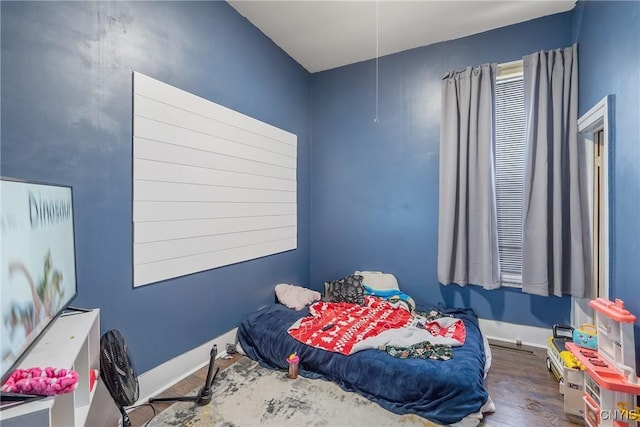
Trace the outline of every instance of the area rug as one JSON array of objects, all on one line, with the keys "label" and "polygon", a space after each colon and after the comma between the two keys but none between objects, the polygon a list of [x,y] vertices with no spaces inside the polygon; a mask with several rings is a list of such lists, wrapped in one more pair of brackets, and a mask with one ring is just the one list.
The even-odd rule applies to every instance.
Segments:
[{"label": "area rug", "polygon": [[[423,426],[432,427],[437,425],[415,415],[397,415],[355,393],[346,392],[334,383],[318,379],[308,379],[300,376],[293,380],[288,378],[286,372],[264,368],[245,356],[239,360],[218,374],[213,385],[213,398],[211,403],[200,407],[188,402],[175,403],[152,420],[148,426],[187,426],[191,427],[218,426],[381,426]],[[199,389],[195,389],[191,394],[196,395]]]}]

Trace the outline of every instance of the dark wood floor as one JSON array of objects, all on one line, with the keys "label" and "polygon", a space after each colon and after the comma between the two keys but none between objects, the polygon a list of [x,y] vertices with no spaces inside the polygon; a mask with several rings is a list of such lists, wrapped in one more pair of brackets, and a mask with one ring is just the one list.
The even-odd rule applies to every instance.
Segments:
[{"label": "dark wood floor", "polygon": [[564,413],[563,399],[559,392],[559,385],[552,373],[546,368],[546,350],[537,348],[501,345],[493,343],[491,347],[493,357],[491,369],[487,377],[486,384],[490,395],[496,407],[495,413],[487,414],[481,426],[506,427],[538,426],[559,427],[584,426],[583,421],[579,418]]},{"label": "dark wood floor", "polygon": [[[518,427],[527,426],[568,427],[584,425],[580,419],[565,414],[563,410],[563,401],[558,389],[558,383],[552,374],[547,370],[545,361],[546,353],[544,349],[511,346],[494,343],[491,346],[493,357],[492,366],[486,382],[489,393],[496,406],[496,413],[488,414],[480,425],[486,427]],[[204,384],[206,373],[205,367],[167,390],[159,396],[182,396],[187,395]],[[152,416],[152,410],[147,407],[142,407],[131,412],[130,417],[133,427],[142,427]],[[222,370],[243,356],[235,355],[232,359],[226,360],[219,359],[216,363]],[[171,404],[154,404],[158,412],[167,408]]]}]

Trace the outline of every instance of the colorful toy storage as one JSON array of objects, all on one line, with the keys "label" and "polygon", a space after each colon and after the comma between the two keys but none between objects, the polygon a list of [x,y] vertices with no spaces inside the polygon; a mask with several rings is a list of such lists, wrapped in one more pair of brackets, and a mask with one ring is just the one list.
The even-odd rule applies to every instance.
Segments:
[{"label": "colorful toy storage", "polygon": [[640,427],[640,409],[637,402],[640,391],[640,379],[637,378],[633,326],[637,318],[624,308],[624,301],[617,299],[613,302],[599,297],[588,304],[595,310],[598,350],[587,349],[572,343],[566,343],[567,348],[585,366],[584,385],[584,420],[589,427]]},{"label": "colorful toy storage", "polygon": [[584,406],[582,398],[584,394],[584,379],[583,370],[584,368],[578,359],[566,348],[566,344],[572,342],[574,327],[557,324],[553,326],[553,335],[548,339],[547,348],[547,355],[546,359],[547,367],[554,375],[559,382],[559,392],[563,396],[565,413],[583,417],[584,413]]}]

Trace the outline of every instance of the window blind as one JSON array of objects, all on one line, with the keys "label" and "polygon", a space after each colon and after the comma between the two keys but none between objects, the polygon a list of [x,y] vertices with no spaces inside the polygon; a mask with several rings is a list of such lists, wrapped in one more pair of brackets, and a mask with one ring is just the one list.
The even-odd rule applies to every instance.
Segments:
[{"label": "window blind", "polygon": [[521,75],[496,81],[496,187],[499,253],[502,277],[502,282],[521,284],[522,246],[522,208],[524,185],[525,112],[524,105],[523,80]]}]

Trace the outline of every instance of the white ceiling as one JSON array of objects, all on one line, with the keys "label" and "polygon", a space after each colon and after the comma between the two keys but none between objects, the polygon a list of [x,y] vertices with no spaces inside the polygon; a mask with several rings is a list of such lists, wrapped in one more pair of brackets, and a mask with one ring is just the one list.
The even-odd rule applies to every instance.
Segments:
[{"label": "white ceiling", "polygon": [[307,0],[285,1],[260,0],[256,1],[230,0],[227,2],[311,73],[317,72],[439,42],[453,39],[569,10],[575,6],[575,0],[531,1],[405,1],[397,0],[365,1],[327,1]]}]

